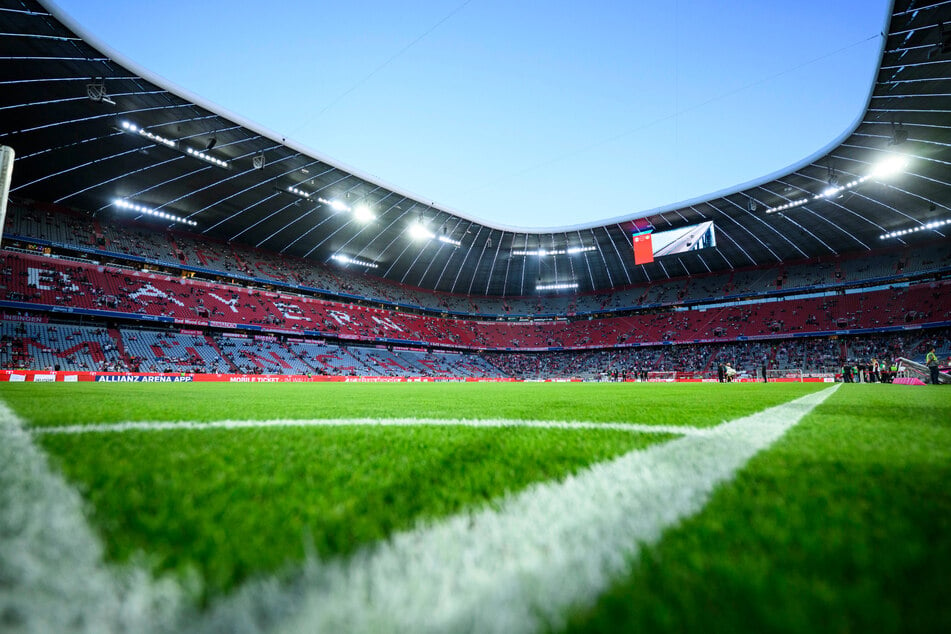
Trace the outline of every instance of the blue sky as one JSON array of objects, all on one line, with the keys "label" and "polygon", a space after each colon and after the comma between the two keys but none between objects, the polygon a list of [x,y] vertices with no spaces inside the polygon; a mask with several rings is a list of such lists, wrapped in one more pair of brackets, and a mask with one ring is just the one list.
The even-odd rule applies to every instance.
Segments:
[{"label": "blue sky", "polygon": [[660,2],[427,0],[405,3],[358,0],[332,3],[280,0],[267,4],[212,0],[163,0],[151,3],[98,0],[59,0],[56,4],[98,38],[132,60],[180,86],[320,153],[447,209],[496,224],[534,228],[568,226],[633,214],[729,188],[797,163],[837,138],[863,110],[878,59],[888,3],[884,0],[800,0],[789,2],[703,0]]}]

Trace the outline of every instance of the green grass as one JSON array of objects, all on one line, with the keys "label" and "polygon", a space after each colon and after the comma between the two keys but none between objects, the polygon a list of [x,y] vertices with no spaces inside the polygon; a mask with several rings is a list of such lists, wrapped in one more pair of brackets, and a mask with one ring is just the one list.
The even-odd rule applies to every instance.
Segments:
[{"label": "green grass", "polygon": [[951,392],[943,388],[869,385],[848,385],[837,392],[768,451],[757,456],[731,485],[722,487],[702,513],[669,530],[660,543],[641,555],[630,577],[613,588],[594,608],[573,615],[571,632],[928,632],[951,631],[951,606],[947,598],[951,565]]},{"label": "green grass", "polygon": [[[951,553],[951,389],[846,384],[769,449],[756,456],[731,483],[721,486],[702,512],[674,527],[630,564],[633,569],[593,606],[573,613],[568,631],[723,632],[951,632],[951,608],[946,599]],[[584,466],[670,437],[599,431],[439,427],[398,428],[342,427],[143,432],[36,436],[53,461],[82,492],[113,561],[142,555],[155,571],[200,577],[205,600],[227,592],[245,579],[291,568],[310,549],[323,556],[342,557],[423,520],[440,518],[487,505],[534,482],[562,478]],[[827,386],[803,384],[670,385],[666,384],[349,384],[231,385],[187,384],[31,385],[0,385],[0,397],[33,426],[129,421],[368,417],[495,418],[640,422],[710,426],[784,402]]]},{"label": "green grass", "polygon": [[161,384],[4,384],[0,384],[0,396],[23,418],[39,426],[125,421],[208,421],[232,419],[394,417],[503,419],[612,422],[632,422],[710,426],[769,407],[827,386],[820,384],[789,383],[785,384],[499,384],[477,383],[371,384],[310,383],[306,384],[225,384],[203,383]]},{"label": "green grass", "polygon": [[91,504],[93,519],[103,535],[110,558],[121,561],[145,552],[156,572],[172,571],[184,575],[196,570],[205,587],[205,598],[227,591],[253,575],[274,572],[303,559],[307,548],[322,556],[343,555],[421,520],[445,516],[488,503],[508,491],[518,490],[533,482],[560,478],[588,465],[671,437],[658,434],[634,434],[605,430],[580,433],[572,430],[348,427],[136,432],[117,434],[51,435],[40,437],[42,445]]}]

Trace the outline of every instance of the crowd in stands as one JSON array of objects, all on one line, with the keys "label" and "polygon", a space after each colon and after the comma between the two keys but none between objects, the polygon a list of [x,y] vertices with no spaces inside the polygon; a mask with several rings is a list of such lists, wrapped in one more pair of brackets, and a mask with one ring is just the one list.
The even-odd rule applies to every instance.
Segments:
[{"label": "crowd in stands", "polygon": [[[122,221],[101,222],[94,215],[50,206],[13,204],[8,209],[5,238],[33,239],[70,245],[84,257],[68,257],[56,246],[48,257],[34,251],[0,250],[0,297],[8,310],[85,314],[130,324],[118,329],[3,320],[0,365],[5,368],[161,372],[324,374],[363,376],[499,376],[525,378],[577,377],[595,380],[639,376],[646,372],[672,372],[710,376],[725,361],[741,371],[797,369],[817,373],[864,361],[920,353],[929,338],[947,353],[946,328],[934,328],[951,321],[951,253],[940,243],[914,250],[885,250],[862,257],[844,257],[707,274],[587,295],[526,297],[475,297],[422,290],[310,261],[176,231],[154,231]],[[908,327],[926,329],[853,336],[853,332]],[[132,328],[162,322],[164,330]],[[165,265],[164,272],[137,259]],[[502,320],[517,314],[542,317]],[[818,291],[802,295],[796,289]]]},{"label": "crowd in stands", "polygon": [[154,230],[115,217],[104,223],[91,214],[54,206],[19,202],[9,204],[4,235],[14,239],[37,239],[72,245],[91,254],[113,254],[127,258],[138,257],[171,268],[190,267],[220,274],[246,284],[252,280],[284,287],[319,289],[333,294],[353,295],[391,304],[417,306],[430,310],[489,315],[567,315],[714,300],[729,296],[740,296],[845,284],[945,270],[951,267],[951,252],[942,244],[927,245],[915,250],[885,250],[876,253],[785,263],[779,267],[743,269],[674,279],[606,292],[567,296],[559,295],[497,298],[457,295],[414,288],[364,274],[298,258],[283,256],[236,243],[224,243],[182,231]]},{"label": "crowd in stands", "polygon": [[902,356],[921,362],[929,348],[935,347],[942,361],[951,356],[951,332],[950,328],[842,337],[816,337],[770,341],[666,345],[621,349],[533,352],[455,352],[385,346],[346,345],[326,340],[226,332],[211,334],[180,328],[153,329],[125,327],[117,329],[46,322],[23,322],[21,316],[7,314],[0,324],[0,369],[62,370],[66,371],[279,374],[379,377],[509,378],[528,379],[575,378],[600,381],[644,378],[648,373],[672,372],[681,377],[712,378],[720,363],[729,363],[742,375],[758,377],[762,369],[802,371],[806,375],[835,374],[844,366],[861,368],[877,360],[887,364]]},{"label": "crowd in stands", "polygon": [[469,320],[384,309],[169,276],[69,261],[23,253],[0,252],[0,299],[50,309],[61,307],[200,326],[249,327],[267,332],[296,333],[379,342],[397,342],[481,349],[535,350],[555,348],[596,348],[643,344],[731,341],[748,337],[784,337],[814,333],[942,323],[951,320],[951,280],[931,281],[898,288],[741,304],[725,304],[703,309],[645,312],[619,317],[588,318],[517,322]]}]

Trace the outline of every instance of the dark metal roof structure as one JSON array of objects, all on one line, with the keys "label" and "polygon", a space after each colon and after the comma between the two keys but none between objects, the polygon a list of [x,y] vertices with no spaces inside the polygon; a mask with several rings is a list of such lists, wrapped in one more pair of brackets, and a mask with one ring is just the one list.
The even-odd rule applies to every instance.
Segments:
[{"label": "dark metal roof structure", "polygon": [[[54,7],[34,0],[0,0],[0,142],[17,152],[10,195],[94,211],[104,218],[140,213],[115,204],[121,200],[195,222],[188,230],[219,240],[241,242],[271,251],[330,263],[336,254],[376,267],[349,264],[353,269],[422,288],[473,295],[531,295],[538,284],[575,283],[579,293],[686,275],[864,250],[951,233],[951,224],[884,240],[881,235],[951,218],[951,1],[895,0],[881,59],[866,111],[842,138],[790,170],[692,204],[659,209],[645,216],[658,231],[711,220],[716,224],[717,247],[662,258],[649,265],[634,265],[631,237],[636,215],[564,230],[527,231],[502,228],[450,213],[339,165],[163,82],[93,40]],[[898,152],[909,159],[904,172],[889,180],[868,177],[879,160]],[[364,224],[355,211],[362,204],[372,209],[376,219]],[[421,238],[410,235],[416,222],[428,228]],[[516,255],[543,249],[547,255]],[[823,196],[831,181],[839,188]]]}]

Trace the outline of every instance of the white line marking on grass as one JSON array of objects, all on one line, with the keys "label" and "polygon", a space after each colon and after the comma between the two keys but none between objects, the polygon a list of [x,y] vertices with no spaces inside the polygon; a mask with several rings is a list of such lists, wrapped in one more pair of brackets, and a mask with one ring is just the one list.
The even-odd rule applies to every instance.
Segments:
[{"label": "white line marking on grass", "polygon": [[31,428],[31,433],[39,435],[54,434],[116,433],[132,431],[153,431],[231,429],[280,427],[331,427],[354,426],[412,427],[425,426],[457,426],[499,428],[534,428],[580,430],[601,429],[650,433],[667,433],[685,435],[711,435],[715,428],[701,428],[686,426],[641,424],[635,423],[612,423],[541,421],[529,421],[510,419],[476,420],[472,419],[424,419],[408,418],[388,419],[354,418],[350,419],[319,419],[301,420],[289,419],[234,421],[230,420],[201,423],[188,421],[178,422],[128,422],[109,424],[93,424]]},{"label": "white line marking on grass", "polygon": [[664,529],[701,510],[718,484],[730,481],[752,456],[770,445],[836,390],[837,386],[722,425],[712,434],[687,436],[594,465],[562,481],[537,484],[486,509],[463,514],[399,534],[344,561],[314,562],[305,567],[298,577],[281,588],[273,581],[252,582],[219,603],[196,626],[197,631],[288,632],[533,632],[546,627],[562,628],[568,607],[591,605],[612,582],[626,573],[641,544],[657,542]]},{"label": "white line marking on grass", "polygon": [[38,450],[11,410],[0,401],[0,630],[14,632],[148,632],[179,618],[184,604],[182,589],[172,582],[155,582],[147,572],[128,566],[121,569],[105,567],[102,562],[102,545],[84,517],[82,500],[76,491],[50,469],[44,454]]},{"label": "white line marking on grass", "polygon": [[[27,632],[274,632],[529,632],[562,626],[568,607],[590,605],[616,579],[625,574],[642,544],[657,542],[664,529],[701,510],[717,485],[730,481],[752,456],[770,445],[836,390],[837,386],[707,430],[693,430],[680,438],[588,467],[562,481],[536,484],[491,505],[400,533],[347,559],[307,562],[295,575],[250,581],[231,596],[217,601],[206,613],[196,614],[173,583],[151,581],[147,572],[132,566],[118,568],[102,564],[102,546],[84,518],[80,496],[54,472],[13,413],[0,404],[0,627]],[[643,431],[686,432],[679,427],[644,426]],[[507,426],[513,421],[479,421],[490,426]],[[404,419],[393,424],[417,425],[421,422]],[[57,433],[46,428],[33,433]],[[554,423],[552,427],[582,424]]]}]

